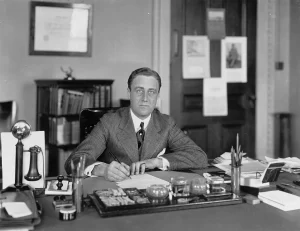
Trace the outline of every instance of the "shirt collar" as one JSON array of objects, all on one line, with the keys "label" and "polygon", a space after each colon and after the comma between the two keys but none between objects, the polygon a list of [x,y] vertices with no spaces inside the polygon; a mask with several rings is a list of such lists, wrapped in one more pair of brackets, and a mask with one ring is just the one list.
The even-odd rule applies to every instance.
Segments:
[{"label": "shirt collar", "polygon": [[140,128],[140,123],[143,122],[144,122],[144,130],[146,130],[148,125],[151,118],[151,113],[146,119],[142,120],[136,116],[133,112],[131,108],[130,107],[130,111],[134,126],[135,132],[137,132]]}]

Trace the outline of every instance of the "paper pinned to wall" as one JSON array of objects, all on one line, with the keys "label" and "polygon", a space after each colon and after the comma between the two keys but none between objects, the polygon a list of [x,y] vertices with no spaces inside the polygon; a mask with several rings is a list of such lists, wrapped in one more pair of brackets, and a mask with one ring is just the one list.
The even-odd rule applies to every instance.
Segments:
[{"label": "paper pinned to wall", "polygon": [[209,78],[210,76],[210,50],[209,41],[207,37],[208,36],[183,36],[183,78],[197,79],[204,78]]},{"label": "paper pinned to wall", "polygon": [[222,74],[222,78],[226,79],[227,82],[239,82],[246,83],[247,81],[247,38],[245,37],[227,37],[221,41],[221,52],[222,56],[221,58]]},{"label": "paper pinned to wall", "polygon": [[131,178],[132,179],[128,179],[118,182],[117,181],[117,185],[122,188],[132,188],[145,189],[149,186],[153,185],[154,184],[161,184],[166,186],[170,184],[169,182],[156,177],[148,174],[143,174],[141,175],[134,175],[130,176]]},{"label": "paper pinned to wall", "polygon": [[203,112],[204,116],[227,116],[228,114],[227,92],[227,83],[224,79],[220,78],[210,78],[208,79],[204,79],[203,90]]}]

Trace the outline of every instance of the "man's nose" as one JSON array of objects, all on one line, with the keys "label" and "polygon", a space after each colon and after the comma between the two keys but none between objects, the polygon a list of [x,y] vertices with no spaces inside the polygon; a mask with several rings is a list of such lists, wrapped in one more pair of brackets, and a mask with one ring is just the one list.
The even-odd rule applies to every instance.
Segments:
[{"label": "man's nose", "polygon": [[145,92],[144,91],[142,98],[143,101],[147,102],[148,100],[148,94]]}]

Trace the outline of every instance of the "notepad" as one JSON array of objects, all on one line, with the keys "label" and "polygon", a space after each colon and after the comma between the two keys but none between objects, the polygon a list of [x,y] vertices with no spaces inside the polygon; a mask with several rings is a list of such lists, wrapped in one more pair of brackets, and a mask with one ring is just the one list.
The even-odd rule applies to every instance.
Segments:
[{"label": "notepad", "polygon": [[275,191],[260,192],[258,196],[259,199],[265,203],[280,209],[284,211],[288,211],[293,210],[300,209],[300,197],[297,196],[292,194],[277,190],[273,190]]},{"label": "notepad", "polygon": [[140,175],[133,175],[132,174],[131,179],[127,179],[119,182],[117,182],[117,185],[122,188],[132,188],[145,189],[149,186],[155,184],[169,185],[170,184],[169,182],[156,177],[148,174],[144,174]]}]

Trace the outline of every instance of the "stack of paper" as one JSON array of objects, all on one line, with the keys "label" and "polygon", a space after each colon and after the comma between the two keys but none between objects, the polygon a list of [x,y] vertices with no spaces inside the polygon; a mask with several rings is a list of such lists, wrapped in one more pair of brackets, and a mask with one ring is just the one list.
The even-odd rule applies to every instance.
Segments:
[{"label": "stack of paper", "polygon": [[297,196],[292,194],[287,193],[282,191],[276,190],[272,191],[262,192],[260,192],[258,196],[259,199],[265,203],[280,209],[284,211],[288,211],[293,210],[300,209],[300,197]]},{"label": "stack of paper", "polygon": [[132,188],[145,189],[149,186],[153,185],[154,184],[161,184],[166,186],[170,184],[169,182],[153,176],[148,174],[143,174],[141,175],[132,175],[130,179],[127,179],[123,181],[117,182],[117,185],[122,188]]},{"label": "stack of paper", "polygon": [[[214,163],[219,164],[223,164],[227,165],[231,164],[231,154],[230,152],[226,152],[221,155],[221,156],[214,159]],[[249,158],[245,157],[242,158],[242,163],[247,163],[249,162]]]},{"label": "stack of paper", "polygon": [[300,159],[296,157],[278,158],[276,159],[265,156],[266,161],[269,162],[276,162],[274,161],[283,162],[285,163],[285,167],[284,165],[283,170],[288,172],[295,173],[299,173],[300,171]]},{"label": "stack of paper", "polygon": [[[263,164],[260,162],[256,160],[252,160],[245,163],[242,162],[241,171],[242,175],[244,173],[252,173],[256,174],[258,172],[263,172],[265,169],[267,165]],[[231,172],[231,165],[221,163],[223,164],[215,164],[215,166],[221,169],[227,173],[228,174],[232,173]]]}]

